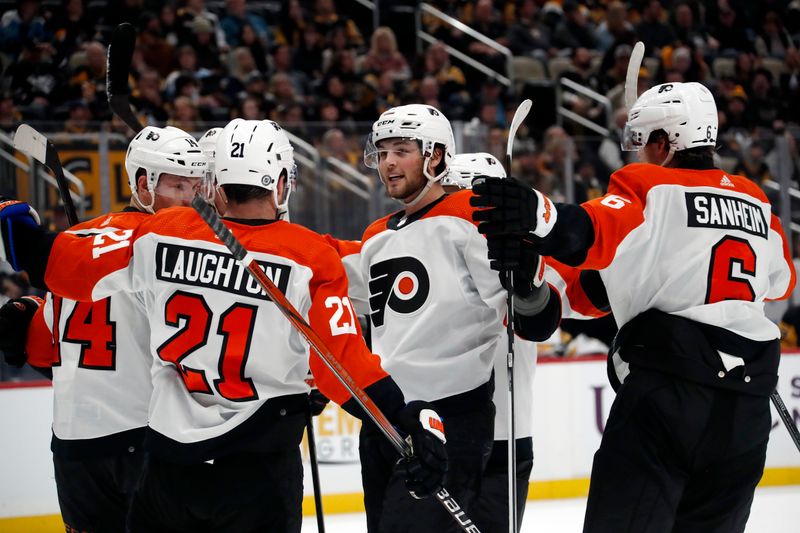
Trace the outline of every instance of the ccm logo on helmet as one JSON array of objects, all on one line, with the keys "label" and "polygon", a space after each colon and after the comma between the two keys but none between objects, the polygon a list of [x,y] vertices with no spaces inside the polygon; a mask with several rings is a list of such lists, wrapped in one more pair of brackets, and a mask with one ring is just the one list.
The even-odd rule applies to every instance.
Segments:
[{"label": "ccm logo on helmet", "polygon": [[381,327],[384,323],[385,310],[387,306],[394,311],[401,314],[410,314],[420,309],[427,299],[430,291],[430,283],[428,274],[424,266],[419,260],[412,257],[402,257],[391,259],[374,264],[370,268],[370,275],[369,288],[370,294],[369,301],[372,312],[371,317],[372,324],[376,327]]},{"label": "ccm logo on helmet", "polygon": [[393,119],[389,120],[385,120],[381,121],[376,124],[375,123],[375,127],[379,127],[391,124],[392,124],[396,121]]}]

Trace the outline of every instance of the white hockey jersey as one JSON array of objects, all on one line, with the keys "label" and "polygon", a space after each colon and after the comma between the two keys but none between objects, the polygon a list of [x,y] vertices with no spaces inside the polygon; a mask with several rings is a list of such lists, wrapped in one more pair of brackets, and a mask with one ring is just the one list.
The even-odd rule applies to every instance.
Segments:
[{"label": "white hockey jersey", "polygon": [[[48,294],[44,306],[40,307],[28,333],[28,350],[33,366],[52,367],[54,398],[53,435],[53,452],[68,457],[85,456],[90,449],[95,458],[102,453],[117,453],[127,451],[129,447],[141,443],[148,418],[148,406],[152,389],[150,374],[152,359],[149,352],[149,328],[144,307],[137,295],[121,293],[95,302],[78,302]],[[96,218],[73,227],[69,233],[90,237],[102,232],[119,232],[137,227],[148,215],[143,213],[126,211]]]},{"label": "white hockey jersey", "polygon": [[[91,238],[62,234],[54,241],[45,278],[50,289],[67,297],[97,300],[119,292],[142,292],[150,326],[149,348],[154,358],[152,374],[153,388],[149,425],[172,456],[193,447],[192,455],[213,458],[219,446],[230,447],[231,439],[252,440],[254,432],[267,432],[287,414],[280,401],[303,397],[309,390],[305,380],[310,367],[320,392],[341,405],[350,396],[315,354],[311,359],[309,346],[191,208],[170,208],[158,212],[137,228]],[[379,360],[366,349],[347,292],[347,280],[337,254],[316,232],[282,221],[259,225],[225,221],[237,237],[328,346],[362,388],[386,377]],[[267,410],[272,418],[263,418]]]},{"label": "white hockey jersey", "polygon": [[402,212],[382,218],[370,225],[364,233],[360,257],[360,270],[367,285],[351,287],[353,292],[364,291],[356,300],[368,301],[373,351],[381,357],[383,366],[395,379],[408,401],[417,400],[434,401],[473,390],[489,381],[502,335],[506,293],[500,284],[497,272],[489,268],[487,243],[470,218],[474,209],[469,204],[470,190],[446,196],[406,219],[401,218]]},{"label": "white hockey jersey", "polygon": [[646,164],[631,164],[613,173],[606,196],[582,204],[592,221],[596,238],[580,268],[599,270],[619,328],[646,309],[655,309],[701,323],[719,327],[753,341],[766,341],[779,338],[779,328],[763,314],[764,300],[786,298],[794,287],[795,275],[788,246],[779,221],[772,213],[768,199],[755,183],[740,176],[729,175],[719,169],[695,170],[667,168]]}]

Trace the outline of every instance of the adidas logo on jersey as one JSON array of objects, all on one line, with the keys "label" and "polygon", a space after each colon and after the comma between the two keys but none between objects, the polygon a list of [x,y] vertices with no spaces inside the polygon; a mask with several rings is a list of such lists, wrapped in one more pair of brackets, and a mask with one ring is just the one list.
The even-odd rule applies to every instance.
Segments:
[{"label": "adidas logo on jersey", "polygon": [[733,188],[736,185],[730,179],[727,175],[723,175],[723,176],[720,182],[720,186],[729,187]]}]

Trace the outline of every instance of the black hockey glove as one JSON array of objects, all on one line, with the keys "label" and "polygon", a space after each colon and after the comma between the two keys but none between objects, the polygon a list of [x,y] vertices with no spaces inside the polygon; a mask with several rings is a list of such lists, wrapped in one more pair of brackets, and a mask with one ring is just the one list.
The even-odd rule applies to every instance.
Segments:
[{"label": "black hockey glove", "polygon": [[531,234],[544,238],[551,231],[556,219],[556,211],[551,201],[534,189],[514,178],[497,178],[484,177],[473,180],[473,195],[470,199],[470,204],[475,207],[484,208],[473,213],[473,220],[479,222],[478,231],[488,237],[503,235],[527,236]]},{"label": "black hockey glove", "polygon": [[514,293],[524,298],[529,296],[533,291],[542,286],[544,279],[544,260],[537,252],[535,245],[529,240],[511,236],[498,236],[487,239],[490,267],[494,270],[498,270],[501,284],[503,288],[508,289],[506,271],[513,271],[514,277]]},{"label": "black hockey glove", "polygon": [[414,401],[408,404],[397,414],[396,421],[399,429],[407,434],[410,439],[413,453],[410,457],[402,457],[397,464],[398,471],[403,477],[409,492],[414,498],[423,499],[435,493],[442,487],[448,467],[447,453],[445,447],[444,427],[441,419],[428,402]]},{"label": "black hockey glove", "polygon": [[43,301],[38,298],[29,296],[10,300],[0,308],[0,348],[3,352],[6,363],[12,366],[21,367],[26,363],[27,359],[25,348],[28,329],[34,315]]},{"label": "black hockey glove", "polygon": [[309,393],[308,398],[310,411],[312,416],[316,416],[320,415],[330,400],[321,393],[318,389],[314,388]]}]

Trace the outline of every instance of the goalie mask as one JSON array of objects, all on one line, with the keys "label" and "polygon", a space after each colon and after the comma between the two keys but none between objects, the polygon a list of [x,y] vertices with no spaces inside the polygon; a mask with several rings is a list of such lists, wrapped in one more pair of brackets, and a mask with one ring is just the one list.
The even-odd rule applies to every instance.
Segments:
[{"label": "goalie mask", "polygon": [[[157,191],[159,180],[162,174],[171,174],[188,178],[197,178],[196,184],[191,186],[191,190],[176,191],[172,194],[192,197],[207,175],[208,160],[193,137],[180,129],[170,126],[163,128],[148,126],[139,132],[130,143],[126,152],[125,165],[132,196],[145,211],[152,213],[156,195],[175,197],[168,192]],[[140,169],[145,169],[147,181],[147,190],[152,195],[149,204],[143,203],[139,196],[137,174],[141,173]]]},{"label": "goalie mask", "polygon": [[[261,187],[273,192],[273,199],[279,214],[285,213],[288,209],[288,201],[296,182],[296,167],[293,155],[293,148],[284,130],[275,122],[268,120],[255,120],[233,119],[222,131],[217,138],[215,154],[215,170],[217,186],[232,184],[247,185]],[[286,176],[283,197],[278,199],[277,186],[281,175]]]},{"label": "goalie mask", "polygon": [[[411,104],[392,108],[384,112],[374,124],[367,140],[364,152],[364,163],[368,168],[379,169],[382,149],[378,146],[383,141],[389,139],[409,139],[417,141],[423,157],[423,174],[427,180],[427,184],[414,200],[405,204],[410,207],[422,199],[433,184],[444,177],[455,152],[455,141],[449,120],[438,110],[432,106],[420,104]],[[443,170],[435,175],[430,173],[428,168],[436,146],[442,147]]]},{"label": "goalie mask", "polygon": [[506,173],[503,167],[496,157],[488,153],[483,152],[481,153],[467,153],[455,155],[449,165],[447,173],[442,179],[442,185],[447,186],[455,186],[461,189],[472,189],[472,180],[480,176],[500,178],[506,178]]}]

